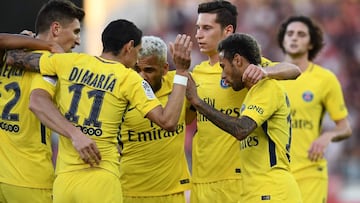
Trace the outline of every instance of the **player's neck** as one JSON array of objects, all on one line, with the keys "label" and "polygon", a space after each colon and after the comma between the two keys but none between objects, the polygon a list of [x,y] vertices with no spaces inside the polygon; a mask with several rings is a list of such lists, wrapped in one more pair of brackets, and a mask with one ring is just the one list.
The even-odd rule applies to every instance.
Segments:
[{"label": "player's neck", "polygon": [[212,66],[217,63],[219,62],[219,58],[218,53],[214,53],[216,54],[208,55],[208,59],[211,66]]},{"label": "player's neck", "polygon": [[294,56],[286,55],[285,57],[285,61],[296,65],[300,68],[301,72],[304,72],[307,68],[310,62],[307,57],[307,55],[298,56]]},{"label": "player's neck", "polygon": [[54,41],[54,39],[49,35],[47,34],[49,33],[40,33],[35,37],[38,39],[40,39],[46,41]]},{"label": "player's neck", "polygon": [[120,62],[121,62],[118,57],[113,55],[112,53],[109,52],[103,53],[99,56],[104,59],[109,60]]}]

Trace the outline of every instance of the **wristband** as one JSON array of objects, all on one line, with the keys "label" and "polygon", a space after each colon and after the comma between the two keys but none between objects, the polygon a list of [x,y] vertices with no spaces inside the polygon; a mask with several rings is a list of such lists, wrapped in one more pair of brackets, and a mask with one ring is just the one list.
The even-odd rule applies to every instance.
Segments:
[{"label": "wristband", "polygon": [[173,82],[175,84],[184,85],[182,86],[187,86],[187,83],[188,77],[180,75],[175,74]]}]

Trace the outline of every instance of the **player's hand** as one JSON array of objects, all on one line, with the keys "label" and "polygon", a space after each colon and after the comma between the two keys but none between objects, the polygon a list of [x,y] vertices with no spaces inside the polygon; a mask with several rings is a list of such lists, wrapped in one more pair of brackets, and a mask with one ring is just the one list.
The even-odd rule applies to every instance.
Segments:
[{"label": "player's hand", "polygon": [[25,35],[35,38],[36,36],[37,35],[33,32],[29,30],[24,30],[19,34],[24,35]]},{"label": "player's hand", "polygon": [[170,52],[177,71],[186,71],[190,68],[191,60],[191,56],[190,58],[191,53],[192,45],[191,37],[187,35],[183,34],[178,34],[175,40],[175,42],[171,42],[170,45]]},{"label": "player's hand", "polygon": [[72,137],[72,143],[74,147],[78,152],[80,156],[83,161],[91,166],[94,166],[94,164],[99,165],[101,159],[101,155],[94,140],[93,140],[84,134],[79,129]]},{"label": "player's hand", "polygon": [[190,103],[192,104],[196,103],[196,102],[199,98],[197,92],[197,88],[196,83],[190,74],[188,75],[188,79],[186,91],[186,96]]},{"label": "player's hand", "polygon": [[332,135],[331,137],[330,131],[329,133],[325,133],[318,137],[311,145],[309,150],[308,151],[308,157],[311,161],[315,162],[323,158],[327,147],[331,141]]},{"label": "player's hand", "polygon": [[252,64],[250,64],[244,72],[242,80],[244,80],[242,81],[248,85],[252,86],[258,82],[258,81],[267,76],[266,73],[263,68],[260,67]]}]

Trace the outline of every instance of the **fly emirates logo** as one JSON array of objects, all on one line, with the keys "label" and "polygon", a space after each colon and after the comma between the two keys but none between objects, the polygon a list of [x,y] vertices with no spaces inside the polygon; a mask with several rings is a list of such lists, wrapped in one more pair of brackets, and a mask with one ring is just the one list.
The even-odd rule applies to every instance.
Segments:
[{"label": "fly emirates logo", "polygon": [[[216,107],[215,102],[216,104],[216,100],[213,98],[205,97],[207,98],[203,98],[203,101],[208,104],[214,108],[218,109],[221,112],[225,114],[230,116],[239,118],[240,116],[240,108],[238,107],[234,107],[224,106]],[[197,122],[210,122],[204,115],[200,114],[198,114]]]},{"label": "fly emirates logo", "polygon": [[170,138],[180,134],[184,132],[184,123],[178,124],[176,130],[172,132],[167,131],[159,127],[152,122],[150,122],[151,130],[137,132],[132,130],[128,130],[127,133],[128,138],[129,142],[147,142],[161,140],[166,138]]}]

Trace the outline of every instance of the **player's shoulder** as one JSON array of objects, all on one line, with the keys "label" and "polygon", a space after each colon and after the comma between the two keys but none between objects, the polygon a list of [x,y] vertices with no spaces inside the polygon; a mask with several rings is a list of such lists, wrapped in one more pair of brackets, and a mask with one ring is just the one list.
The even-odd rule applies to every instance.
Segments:
[{"label": "player's shoulder", "polygon": [[202,62],[194,66],[193,71],[193,72],[202,71],[200,70],[204,69],[209,66],[209,62],[207,59],[206,61],[202,61]]},{"label": "player's shoulder", "polygon": [[172,71],[168,71],[166,75],[163,76],[164,80],[164,81],[168,81],[172,82],[176,73],[176,70],[170,70]]},{"label": "player's shoulder", "polygon": [[256,84],[254,85],[257,86],[264,87],[262,86],[271,87],[277,87],[281,86],[278,80],[267,77],[262,79]]},{"label": "player's shoulder", "polygon": [[261,65],[260,63],[261,67],[263,67],[271,66],[274,62],[273,62],[270,60],[262,56],[261,59]]},{"label": "player's shoulder", "polygon": [[311,72],[313,72],[313,73],[318,75],[324,78],[336,78],[336,77],[335,73],[331,71],[331,70],[324,67],[318,64],[312,63],[310,66]]}]

